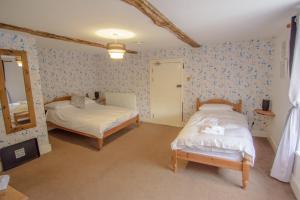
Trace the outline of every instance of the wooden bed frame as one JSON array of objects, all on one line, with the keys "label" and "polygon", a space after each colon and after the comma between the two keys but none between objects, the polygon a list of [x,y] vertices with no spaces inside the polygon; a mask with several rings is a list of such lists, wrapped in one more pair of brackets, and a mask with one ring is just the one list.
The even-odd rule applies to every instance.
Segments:
[{"label": "wooden bed frame", "polygon": [[[136,124],[138,127],[140,123],[139,116],[140,115],[136,115],[136,116],[124,122],[119,125],[108,130],[104,132],[103,137],[104,138],[99,138],[91,134],[87,133],[81,132],[67,128],[60,126],[50,122],[47,122],[47,124],[53,126],[51,127],[61,129],[63,130],[81,135],[91,138],[96,139],[97,141],[97,149],[100,150],[103,146],[103,140],[113,134],[124,128],[129,126],[133,124]],[[46,104],[53,102],[67,100],[71,100],[71,96],[62,96],[64,97],[59,97],[49,102],[45,103]]]},{"label": "wooden bed frame", "polygon": [[[242,184],[244,189],[246,189],[248,185],[249,181],[249,177],[250,169],[251,159],[249,156],[245,156],[242,161],[238,162],[239,161],[233,161],[219,158],[211,156],[199,155],[200,154],[191,153],[180,150],[173,150],[172,153],[172,168],[175,173],[177,169],[177,160],[180,159],[199,163],[218,167],[227,168],[240,171],[242,172]],[[229,101],[221,99],[212,99],[207,101],[201,102],[198,98],[197,100],[196,105],[196,110],[198,111],[200,106],[204,105],[205,104],[222,104],[231,105],[235,111],[240,112],[242,111],[242,102],[240,99],[238,103],[233,103]]]}]

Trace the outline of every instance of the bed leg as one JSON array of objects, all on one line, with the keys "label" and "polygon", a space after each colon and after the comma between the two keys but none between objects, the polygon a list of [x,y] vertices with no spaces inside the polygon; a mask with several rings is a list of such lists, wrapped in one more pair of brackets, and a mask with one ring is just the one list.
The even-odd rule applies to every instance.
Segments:
[{"label": "bed leg", "polygon": [[172,160],[171,158],[172,162],[172,169],[174,172],[175,174],[177,170],[177,151],[175,150],[173,150],[172,155]]},{"label": "bed leg", "polygon": [[140,124],[139,114],[136,118],[136,124],[138,128]]},{"label": "bed leg", "polygon": [[101,150],[101,149],[103,146],[103,139],[101,138],[102,139],[98,138],[97,141],[97,149],[100,150]]},{"label": "bed leg", "polygon": [[244,159],[242,163],[242,179],[243,189],[246,189],[248,185],[249,181],[250,165],[249,161],[246,159]]}]

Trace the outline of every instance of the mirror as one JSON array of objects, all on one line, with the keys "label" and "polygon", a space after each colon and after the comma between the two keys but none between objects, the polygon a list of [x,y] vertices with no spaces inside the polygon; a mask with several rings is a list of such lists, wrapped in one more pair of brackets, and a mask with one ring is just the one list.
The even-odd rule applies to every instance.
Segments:
[{"label": "mirror", "polygon": [[30,128],[36,126],[36,122],[32,95],[30,78],[26,52],[24,51],[0,49],[0,90],[1,110],[2,112],[6,130],[7,133],[11,133]]}]

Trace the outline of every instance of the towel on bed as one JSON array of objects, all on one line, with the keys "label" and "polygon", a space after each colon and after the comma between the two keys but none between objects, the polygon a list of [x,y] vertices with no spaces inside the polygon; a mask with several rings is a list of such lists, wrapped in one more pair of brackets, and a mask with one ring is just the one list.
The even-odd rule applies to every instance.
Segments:
[{"label": "towel on bed", "polygon": [[209,134],[216,135],[224,135],[225,128],[219,125],[219,120],[216,118],[206,118],[200,121],[198,126],[199,128],[199,133]]},{"label": "towel on bed", "polygon": [[[241,114],[234,111],[198,111],[193,115],[179,134],[176,139],[172,142],[171,147],[174,150],[178,150],[188,148],[196,149],[215,152],[226,152],[230,153],[234,151],[240,152],[244,158],[248,154],[252,159],[252,164],[254,163],[255,155],[255,150],[253,144],[252,136],[248,128],[248,124],[245,116]],[[208,119],[209,118],[214,118],[218,119],[219,125],[224,128],[224,135],[204,134],[199,134],[199,127],[204,119]]]}]

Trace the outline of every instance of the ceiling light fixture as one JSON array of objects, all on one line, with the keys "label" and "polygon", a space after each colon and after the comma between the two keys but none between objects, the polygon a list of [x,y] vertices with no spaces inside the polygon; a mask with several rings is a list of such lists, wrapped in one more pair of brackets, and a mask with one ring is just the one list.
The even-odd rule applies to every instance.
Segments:
[{"label": "ceiling light fixture", "polygon": [[107,49],[111,59],[123,59],[124,55],[126,51],[125,44],[115,42],[113,43],[108,43],[107,45]]},{"label": "ceiling light fixture", "polygon": [[124,39],[128,39],[132,38],[136,36],[135,33],[132,32],[127,30],[121,29],[110,28],[108,29],[101,29],[97,31],[96,32],[97,35],[104,38],[109,39],[122,39],[120,40]]}]

